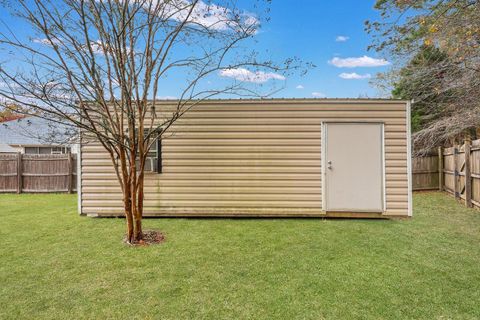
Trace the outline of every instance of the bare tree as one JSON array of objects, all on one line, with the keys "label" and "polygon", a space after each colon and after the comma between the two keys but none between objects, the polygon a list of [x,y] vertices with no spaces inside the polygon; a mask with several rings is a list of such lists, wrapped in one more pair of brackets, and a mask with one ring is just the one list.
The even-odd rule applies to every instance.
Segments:
[{"label": "bare tree", "polygon": [[[190,109],[204,100],[222,94],[250,97],[261,96],[257,87],[250,84],[259,84],[270,78],[283,79],[283,74],[301,66],[295,57],[276,65],[268,59],[261,59],[259,53],[250,49],[260,26],[261,13],[252,14],[238,9],[234,1],[219,1],[215,4],[207,1],[193,0],[22,0],[1,2],[17,18],[33,29],[31,39],[17,38],[15,30],[4,24],[0,30],[0,49],[10,57],[0,63],[0,94],[6,103],[13,103],[51,120],[72,125],[80,129],[84,138],[94,138],[107,150],[122,190],[128,242],[133,243],[142,239],[142,223],[144,192],[144,174],[147,155],[155,141],[162,138],[170,126]],[[181,88],[180,97],[171,103],[175,105],[174,110],[163,110],[158,98],[164,79],[173,74],[183,74],[187,80],[177,85]],[[219,89],[206,84],[209,76],[219,74],[232,76],[238,79]],[[259,11],[265,9],[259,1],[255,6]]]}]

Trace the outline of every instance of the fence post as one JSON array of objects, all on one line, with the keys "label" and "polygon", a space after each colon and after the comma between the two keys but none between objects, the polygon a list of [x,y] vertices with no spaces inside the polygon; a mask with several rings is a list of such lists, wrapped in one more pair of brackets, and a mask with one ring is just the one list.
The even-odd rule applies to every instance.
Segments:
[{"label": "fence post", "polygon": [[444,181],[444,170],[443,151],[443,147],[439,146],[441,147],[438,147],[438,162],[439,180],[439,191],[443,191]]},{"label": "fence post", "polygon": [[19,151],[17,154],[17,194],[19,194],[22,192],[23,186],[22,181],[23,183],[22,174],[22,155]]},{"label": "fence post", "polygon": [[73,189],[72,187],[73,177],[73,166],[72,155],[70,151],[67,154],[68,173],[67,180],[67,189],[69,194],[71,194]]},{"label": "fence post", "polygon": [[456,200],[460,199],[459,186],[459,182],[458,159],[458,146],[456,145],[455,144],[453,149],[454,175],[454,195]]},{"label": "fence post", "polygon": [[471,153],[471,140],[468,134],[465,140],[465,149],[464,147],[465,155],[465,205],[470,208],[472,207],[472,186],[471,167],[471,163],[470,159]]}]

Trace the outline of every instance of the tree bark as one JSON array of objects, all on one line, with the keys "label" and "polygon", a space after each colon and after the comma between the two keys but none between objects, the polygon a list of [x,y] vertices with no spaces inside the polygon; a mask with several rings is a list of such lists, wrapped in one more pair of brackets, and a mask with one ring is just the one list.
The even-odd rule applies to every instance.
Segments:
[{"label": "tree bark", "polygon": [[136,223],[136,237],[138,241],[142,239],[143,237],[142,224],[143,212],[144,190],[144,175],[143,170],[138,177],[139,181],[137,189],[138,193],[137,200],[137,205],[136,212],[137,210]]},{"label": "tree bark", "polygon": [[128,243],[133,243],[134,239],[134,225],[133,216],[131,210],[131,201],[129,196],[128,195],[124,195],[124,202],[125,218],[127,222],[127,236],[126,234],[127,239],[126,239]]},{"label": "tree bark", "polygon": [[140,217],[139,219],[138,216],[135,220],[135,228],[134,237],[134,241],[137,242],[143,239],[142,222],[142,218]]},{"label": "tree bark", "polygon": [[[131,175],[127,184],[124,189],[125,214],[127,222],[127,240],[129,244],[137,243],[143,239],[142,221],[143,211],[143,181],[140,177],[136,177],[136,170],[134,166],[130,166]],[[139,179],[142,183],[137,183]]]},{"label": "tree bark", "polygon": [[124,205],[125,217],[127,224],[127,242],[131,244],[136,243],[143,239],[142,220],[142,215],[139,211],[139,209],[135,200],[134,192],[130,188],[126,188],[124,193]]}]

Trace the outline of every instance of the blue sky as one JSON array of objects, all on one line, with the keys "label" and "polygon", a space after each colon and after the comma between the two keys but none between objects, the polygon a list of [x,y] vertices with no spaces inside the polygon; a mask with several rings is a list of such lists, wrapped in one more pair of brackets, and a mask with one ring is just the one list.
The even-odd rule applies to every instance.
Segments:
[{"label": "blue sky", "polygon": [[[369,83],[369,76],[373,77],[377,73],[388,69],[388,63],[375,52],[366,50],[371,41],[370,36],[364,32],[364,20],[378,19],[378,14],[373,8],[375,0],[345,0],[341,1],[321,0],[274,0],[270,6],[271,10],[269,14],[270,20],[262,25],[260,31],[255,37],[258,42],[255,49],[261,52],[267,51],[273,60],[281,61],[288,57],[297,56],[306,61],[314,63],[317,67],[309,71],[307,75],[301,76],[297,74],[290,75],[284,80],[268,80],[267,85],[275,83],[276,87],[284,88],[276,93],[272,97],[350,97],[355,98],[361,96],[376,97],[379,93]],[[178,97],[180,93],[178,87],[178,81],[182,80],[182,75],[177,74],[172,76],[169,80],[162,83],[161,97]],[[18,31],[18,36],[30,36],[28,30],[23,25],[17,24],[4,12],[0,12],[0,19],[8,24],[13,29]],[[209,79],[209,83],[215,86],[224,84],[232,79],[217,74]],[[252,1],[240,0],[239,7],[251,10]]]},{"label": "blue sky", "polygon": [[[259,33],[254,37],[258,42],[254,50],[267,53],[275,61],[282,61],[286,58],[296,56],[305,61],[314,63],[317,67],[310,70],[307,74],[301,77],[300,73],[288,76],[285,81],[271,80],[264,84],[267,89],[258,89],[259,92],[270,92],[269,85],[275,85],[275,89],[282,88],[271,96],[277,98],[346,97],[350,98],[367,97],[377,97],[380,93],[369,84],[369,77],[374,77],[376,73],[388,70],[388,65],[374,66],[385,64],[384,58],[373,51],[366,51],[372,39],[364,30],[364,21],[380,18],[377,11],[373,9],[375,0],[345,0],[341,1],[321,0],[273,0],[270,9],[270,21],[263,23]],[[160,96],[169,96],[178,97],[178,93],[172,82],[181,81],[181,75],[174,75],[170,82]],[[217,86],[227,83],[230,79],[217,76],[209,78],[209,85]],[[238,7],[249,11],[252,1],[241,0]],[[369,65],[369,67],[340,67],[328,62],[338,58],[337,65]],[[346,78],[362,78],[360,79],[344,79]]]},{"label": "blue sky", "polygon": [[[364,30],[364,20],[378,18],[377,12],[373,9],[374,1],[368,0],[346,0],[340,1],[318,0],[283,0],[272,2],[271,11],[271,20],[258,36],[260,45],[271,48],[283,56],[296,55],[317,65],[317,67],[303,77],[295,76],[289,77],[286,81],[286,88],[277,94],[278,97],[311,97],[313,92],[321,93],[329,97],[357,97],[361,95],[367,95],[372,97],[378,95],[377,90],[369,86],[369,79],[343,79],[338,76],[343,73],[356,73],[360,75],[369,74],[373,76],[378,72],[384,71],[387,67],[371,67],[339,68],[327,62],[336,57],[340,58],[361,57],[365,55],[375,58],[379,58],[375,52],[366,50],[371,41],[370,37]],[[338,36],[348,37],[347,41],[335,41]],[[296,89],[297,85],[302,85],[305,89]]]}]

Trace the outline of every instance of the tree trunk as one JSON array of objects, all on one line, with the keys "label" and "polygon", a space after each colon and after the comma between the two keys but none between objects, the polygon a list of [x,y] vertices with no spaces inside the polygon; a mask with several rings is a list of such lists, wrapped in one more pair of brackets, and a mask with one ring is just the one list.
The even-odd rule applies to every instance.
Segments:
[{"label": "tree trunk", "polygon": [[[127,237],[126,241],[131,244],[137,243],[143,239],[142,220],[143,213],[144,187],[144,176],[143,172],[144,168],[144,159],[145,155],[143,155],[143,161],[140,167],[140,173],[138,174],[135,160],[131,160],[127,163],[125,155],[126,152],[130,152],[129,157],[131,159],[137,159],[137,155],[135,146],[131,146],[131,150],[127,150],[123,149],[121,154],[121,176],[119,179],[122,185],[125,216],[127,224]],[[130,136],[131,140],[134,141],[133,136]],[[129,130],[131,135],[134,130]]]},{"label": "tree trunk", "polygon": [[142,240],[143,236],[142,223],[142,217],[136,213],[137,209],[133,207],[136,205],[132,205],[132,201],[128,199],[129,205],[125,207],[125,216],[127,224],[127,242],[132,244]]},{"label": "tree trunk", "polygon": [[125,216],[127,224],[127,239],[126,239],[128,243],[133,243],[134,241],[134,225],[133,216],[131,210],[130,199],[126,199],[125,201],[124,199],[125,207]]},{"label": "tree trunk", "polygon": [[136,239],[133,239],[137,242],[143,239],[142,224],[142,219],[137,217],[135,220],[135,225],[134,238]]},{"label": "tree trunk", "polygon": [[143,209],[143,183],[140,183],[137,187],[136,179],[132,179],[129,187],[124,189],[128,191],[126,192],[126,196],[128,196],[128,201],[129,207],[125,206],[125,213],[127,221],[127,228],[128,232],[127,237],[129,243],[137,243],[143,239],[142,221]]},{"label": "tree trunk", "polygon": [[143,237],[142,226],[143,209],[144,191],[144,174],[145,173],[141,172],[138,178],[139,180],[138,186],[136,191],[137,191],[137,199],[136,214],[135,219],[136,235],[136,239],[140,241]]},{"label": "tree trunk", "polygon": [[123,193],[123,197],[125,216],[127,226],[127,230],[126,241],[131,244],[135,242],[135,234],[136,236],[135,230],[136,222],[135,224],[134,215],[132,197],[132,191],[128,185],[127,181],[125,184],[124,182]]}]

